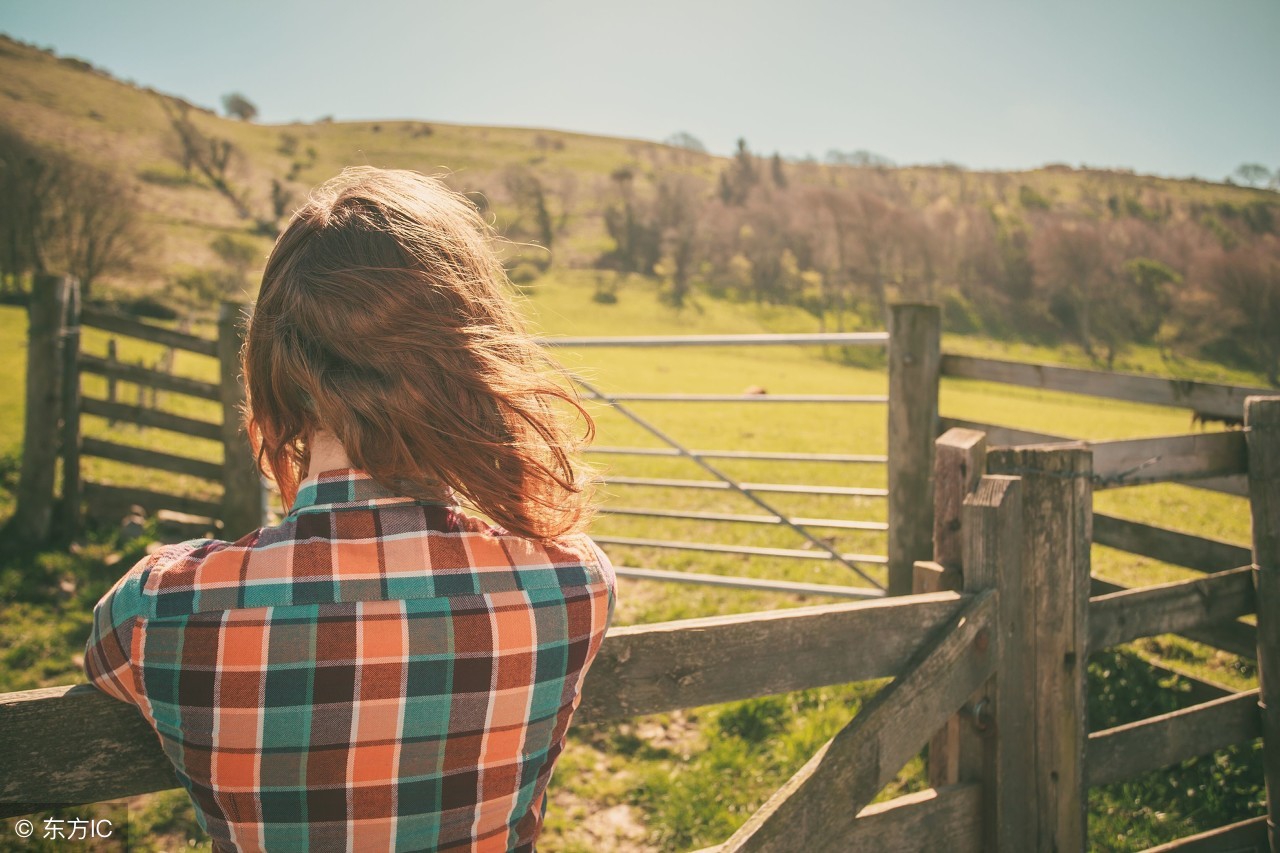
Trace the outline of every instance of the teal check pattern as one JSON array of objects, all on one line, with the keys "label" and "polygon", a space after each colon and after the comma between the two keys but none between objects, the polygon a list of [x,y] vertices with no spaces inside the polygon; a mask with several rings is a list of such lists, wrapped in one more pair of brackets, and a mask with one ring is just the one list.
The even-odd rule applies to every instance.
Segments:
[{"label": "teal check pattern", "polygon": [[533,851],[545,815],[548,782],[615,606],[617,585],[609,560],[585,535],[547,546],[514,536],[465,514],[452,504],[404,498],[357,470],[324,472],[304,482],[287,518],[236,541],[196,540],[160,549],[126,573],[97,606],[84,666],[93,685],[137,707],[153,728],[218,850]]}]

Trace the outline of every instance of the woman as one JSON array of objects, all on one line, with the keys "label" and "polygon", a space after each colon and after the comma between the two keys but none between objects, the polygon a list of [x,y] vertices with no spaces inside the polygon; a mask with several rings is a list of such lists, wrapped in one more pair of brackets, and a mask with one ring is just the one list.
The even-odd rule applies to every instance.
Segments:
[{"label": "woman", "polygon": [[[161,549],[128,572],[98,604],[84,665],[93,684],[138,708],[156,731],[217,850],[533,850],[545,813],[547,784],[614,608],[616,583],[607,557],[581,532],[590,514],[568,415],[581,416],[589,440],[593,424],[573,394],[553,380],[544,354],[520,327],[484,222],[467,201],[438,182],[411,172],[360,168],[325,183],[293,218],[269,258],[243,354],[247,431],[263,472],[276,481],[289,514],[235,542],[199,540]],[[460,501],[490,521],[462,513]]]}]

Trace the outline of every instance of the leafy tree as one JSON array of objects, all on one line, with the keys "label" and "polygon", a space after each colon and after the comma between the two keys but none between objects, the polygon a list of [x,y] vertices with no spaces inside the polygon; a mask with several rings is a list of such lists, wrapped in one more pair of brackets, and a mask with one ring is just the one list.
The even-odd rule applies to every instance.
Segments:
[{"label": "leafy tree", "polygon": [[1268,168],[1263,165],[1255,163],[1246,163],[1239,166],[1234,173],[1242,182],[1250,186],[1261,187],[1267,186],[1272,180],[1272,174]]},{"label": "leafy tree", "polygon": [[249,99],[239,92],[234,92],[223,95],[222,102],[225,113],[231,117],[246,121],[251,121],[258,116],[258,108]]},{"label": "leafy tree", "polygon": [[780,189],[784,189],[788,186],[788,181],[786,176],[782,159],[779,153],[775,152],[771,159],[771,175],[774,185]]}]

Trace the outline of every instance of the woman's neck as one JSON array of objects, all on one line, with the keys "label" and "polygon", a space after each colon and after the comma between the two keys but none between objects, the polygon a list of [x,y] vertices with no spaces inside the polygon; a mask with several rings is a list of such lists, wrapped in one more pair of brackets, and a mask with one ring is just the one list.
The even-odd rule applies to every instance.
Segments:
[{"label": "woman's neck", "polygon": [[354,467],[343,446],[333,434],[324,430],[319,430],[309,440],[309,463],[303,478],[313,476],[324,471],[341,469]]}]

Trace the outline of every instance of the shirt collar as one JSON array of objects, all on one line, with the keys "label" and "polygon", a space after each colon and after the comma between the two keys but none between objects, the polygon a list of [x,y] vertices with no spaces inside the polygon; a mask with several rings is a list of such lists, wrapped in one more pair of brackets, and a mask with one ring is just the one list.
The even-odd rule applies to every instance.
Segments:
[{"label": "shirt collar", "polygon": [[452,490],[442,484],[440,497],[428,500],[406,496],[401,491],[387,487],[376,481],[367,473],[357,469],[348,468],[323,471],[304,479],[300,484],[289,514],[309,512],[370,508],[396,505],[457,506]]}]

